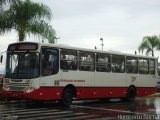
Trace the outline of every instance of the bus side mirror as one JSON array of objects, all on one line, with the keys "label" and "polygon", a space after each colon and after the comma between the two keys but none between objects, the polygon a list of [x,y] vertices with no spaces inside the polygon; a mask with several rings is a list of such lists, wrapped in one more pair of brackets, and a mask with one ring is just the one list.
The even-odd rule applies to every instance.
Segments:
[{"label": "bus side mirror", "polygon": [[1,55],[0,60],[1,64],[3,60],[3,55]]}]

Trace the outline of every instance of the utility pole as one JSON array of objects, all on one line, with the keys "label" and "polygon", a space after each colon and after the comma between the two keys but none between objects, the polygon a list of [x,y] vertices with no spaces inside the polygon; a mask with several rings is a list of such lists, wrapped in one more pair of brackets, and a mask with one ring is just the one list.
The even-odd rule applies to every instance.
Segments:
[{"label": "utility pole", "polygon": [[60,39],[60,37],[56,38],[58,37],[54,37],[55,39],[55,44],[57,44],[57,39]]},{"label": "utility pole", "polygon": [[103,38],[100,38],[100,39],[102,42],[101,47],[102,45],[102,49],[103,51],[103,46],[104,46],[103,42]]}]

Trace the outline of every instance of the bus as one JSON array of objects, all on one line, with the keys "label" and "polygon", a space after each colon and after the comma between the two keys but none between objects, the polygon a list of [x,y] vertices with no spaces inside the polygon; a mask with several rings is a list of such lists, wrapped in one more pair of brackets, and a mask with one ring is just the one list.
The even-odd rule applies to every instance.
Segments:
[{"label": "bus", "polygon": [[4,77],[2,94],[6,97],[19,98],[32,99],[30,100],[48,101],[53,100],[61,102],[63,105],[67,106],[71,105],[73,100],[86,99],[102,99],[119,98],[130,101],[134,101],[136,97],[145,96],[153,94],[158,90],[156,89],[157,83],[156,81],[157,77],[157,58],[153,57],[144,56],[127,54],[116,52],[96,50],[80,48],[73,47],[65,45],[49,44],[29,42],[20,42],[18,43],[14,43],[9,45],[7,50],[6,61],[6,68]]}]

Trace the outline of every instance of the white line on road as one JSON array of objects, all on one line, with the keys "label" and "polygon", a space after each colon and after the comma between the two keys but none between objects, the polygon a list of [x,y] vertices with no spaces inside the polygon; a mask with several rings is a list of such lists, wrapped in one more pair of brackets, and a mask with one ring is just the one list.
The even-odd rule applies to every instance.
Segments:
[{"label": "white line on road", "polygon": [[94,107],[82,106],[75,105],[71,105],[72,107],[76,107],[90,109],[98,110],[109,111],[118,112],[122,113],[135,114],[145,114],[143,113],[135,112],[122,110],[113,109],[99,108]]}]

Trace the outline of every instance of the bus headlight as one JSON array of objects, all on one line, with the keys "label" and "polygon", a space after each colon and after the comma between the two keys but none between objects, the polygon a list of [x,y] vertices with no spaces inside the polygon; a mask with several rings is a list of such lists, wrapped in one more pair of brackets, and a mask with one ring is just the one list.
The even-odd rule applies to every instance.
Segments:
[{"label": "bus headlight", "polygon": [[6,91],[10,91],[10,87],[9,86],[3,85],[3,89]]},{"label": "bus headlight", "polygon": [[34,87],[27,87],[24,92],[27,93],[33,92],[35,89]]}]

